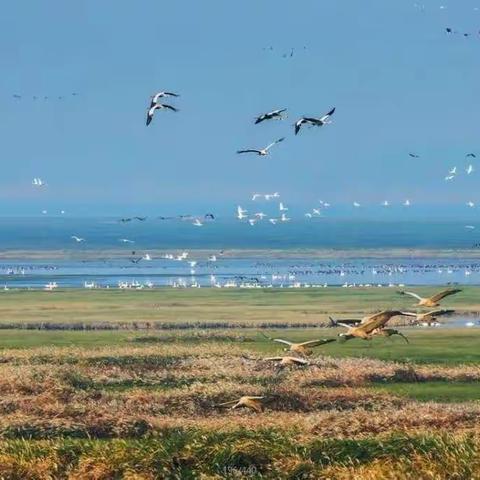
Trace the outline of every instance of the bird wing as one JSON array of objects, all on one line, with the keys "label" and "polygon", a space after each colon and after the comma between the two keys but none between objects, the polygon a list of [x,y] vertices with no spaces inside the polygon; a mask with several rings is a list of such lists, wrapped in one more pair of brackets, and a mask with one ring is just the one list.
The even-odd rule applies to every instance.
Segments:
[{"label": "bird wing", "polygon": [[275,342],[282,343],[290,346],[291,344],[292,346],[292,342],[286,341],[288,340],[278,339],[272,339],[274,338],[270,339],[273,340]]},{"label": "bird wing", "polygon": [[178,112],[178,109],[172,106],[167,104],[166,104],[161,105],[165,108],[175,112]]},{"label": "bird wing", "polygon": [[273,142],[264,149],[267,150],[268,150],[275,145],[282,142],[285,138],[286,137],[283,137]]},{"label": "bird wing", "polygon": [[181,95],[171,92],[164,92],[165,95],[174,97],[178,97]]},{"label": "bird wing", "polygon": [[250,153],[260,153],[260,150],[252,149],[248,149],[244,150],[239,150],[236,152],[237,154]]},{"label": "bird wing", "polygon": [[325,116],[326,117],[328,117],[334,114],[336,109],[336,107],[332,108]]},{"label": "bird wing", "polygon": [[218,404],[215,405],[217,406],[223,406],[230,405],[234,404],[238,402],[238,400],[235,400],[231,401],[225,402]]},{"label": "bird wing", "polygon": [[455,312],[455,310],[441,309],[436,309],[438,310],[433,310],[428,312],[423,315],[425,317],[431,316],[431,317],[447,315]]},{"label": "bird wing", "polygon": [[417,294],[413,292],[403,291],[399,292],[396,292],[403,295],[408,295],[413,297],[421,301],[424,299]]},{"label": "bird wing", "polygon": [[306,117],[302,120],[304,120],[304,123],[309,123],[317,125],[317,124],[322,123],[323,123],[323,118],[325,118],[327,117],[323,117],[320,119],[319,119],[312,117]]},{"label": "bird wing", "polygon": [[356,328],[356,330],[360,330],[366,333],[370,333],[376,329],[384,327],[389,320],[390,320],[391,316],[386,315],[384,311],[374,315],[370,317],[370,319],[366,321]]},{"label": "bird wing", "polygon": [[300,119],[295,123],[295,135],[297,135],[300,130],[303,123],[304,123],[304,118]]},{"label": "bird wing", "polygon": [[362,322],[362,319],[348,319],[334,320],[333,318],[329,317],[333,325],[338,324],[336,323],[341,324],[338,322],[342,322],[344,325],[348,325],[350,326],[354,325],[359,324]]},{"label": "bird wing", "polygon": [[431,300],[435,302],[437,302],[448,296],[458,293],[462,291],[461,289],[449,289],[451,290],[446,290],[439,293],[431,297]]},{"label": "bird wing", "polygon": [[304,365],[305,365],[309,364],[308,360],[303,359],[294,357],[290,357],[290,359],[294,362]]},{"label": "bird wing", "polygon": [[267,118],[265,114],[261,114],[263,115],[260,115],[256,118],[255,123],[256,124],[260,123],[266,119]]},{"label": "bird wing", "polygon": [[340,321],[336,321],[336,325],[342,326],[348,329],[350,329],[352,326],[348,324],[343,323]]},{"label": "bird wing", "polygon": [[303,347],[313,347],[318,346],[336,341],[336,339],[317,339],[319,340],[314,340],[301,343],[300,345]]}]

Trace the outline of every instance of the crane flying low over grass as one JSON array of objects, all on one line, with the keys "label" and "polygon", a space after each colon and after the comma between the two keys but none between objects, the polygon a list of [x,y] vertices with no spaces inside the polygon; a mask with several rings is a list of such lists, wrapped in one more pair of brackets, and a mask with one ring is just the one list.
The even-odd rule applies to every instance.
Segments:
[{"label": "crane flying low over grass", "polygon": [[[421,323],[425,323],[429,324],[434,323],[437,319],[437,317],[451,314],[455,312],[455,310],[439,309],[435,310],[432,310],[428,312],[424,313],[420,313],[414,314],[417,316],[413,322],[414,324]],[[408,311],[403,313],[409,313]]]},{"label": "crane flying low over grass", "polygon": [[242,407],[251,409],[258,413],[262,412],[263,406],[262,401],[266,398],[263,396],[243,396],[239,398],[241,399],[226,402],[215,405],[218,407],[223,406],[227,406],[232,405],[231,410]]},{"label": "crane flying low over grass", "polygon": [[313,352],[312,348],[336,341],[333,339],[320,339],[308,341],[300,343],[294,343],[287,340],[281,339],[275,339],[266,335],[262,331],[262,335],[269,340],[287,345],[288,348],[284,348],[284,352],[285,351],[293,352],[303,356],[310,356]]},{"label": "crane flying low over grass", "polygon": [[289,356],[281,356],[277,357],[273,357],[265,358],[265,362],[266,361],[278,362],[278,367],[280,368],[284,368],[290,366],[306,366],[310,365],[308,361],[302,358],[295,357]]},{"label": "crane flying low over grass", "polygon": [[448,296],[453,295],[462,291],[461,289],[449,289],[438,293],[430,297],[426,298],[422,297],[417,294],[413,292],[403,291],[397,292],[402,295],[408,295],[415,298],[420,301],[415,305],[418,306],[430,307],[433,308],[439,306],[441,300]]},{"label": "crane flying low over grass", "polygon": [[339,334],[340,339],[344,341],[354,338],[360,338],[364,340],[369,340],[373,338],[373,336],[384,336],[389,337],[393,335],[399,335],[403,337],[408,344],[408,339],[401,333],[397,330],[384,328],[391,318],[403,315],[417,317],[414,313],[391,310],[387,310],[375,314],[362,320],[359,326],[354,326],[338,321],[336,323],[347,328],[347,332]]}]

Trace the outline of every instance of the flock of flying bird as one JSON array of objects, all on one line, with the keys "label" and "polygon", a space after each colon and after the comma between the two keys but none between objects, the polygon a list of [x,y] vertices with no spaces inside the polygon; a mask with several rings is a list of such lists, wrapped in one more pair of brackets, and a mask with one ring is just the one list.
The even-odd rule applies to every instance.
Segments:
[{"label": "flock of flying bird", "polygon": [[[338,340],[342,343],[355,338],[366,340],[371,340],[375,337],[390,337],[394,335],[399,335],[409,344],[408,338],[396,329],[387,327],[388,321],[397,316],[404,316],[414,318],[412,324],[423,322],[433,323],[437,317],[454,313],[454,310],[439,309],[440,303],[446,297],[459,293],[461,289],[449,289],[440,292],[430,297],[422,297],[414,292],[404,291],[398,291],[399,294],[411,296],[417,300],[416,307],[435,309],[424,312],[412,312],[397,310],[386,310],[361,318],[336,320],[330,317],[331,327],[344,327],[348,331],[338,334]],[[301,367],[318,366],[306,358],[313,354],[313,348],[337,341],[335,338],[318,339],[302,342],[293,342],[279,338],[273,338],[262,333],[266,339],[284,345],[284,351],[287,355],[264,358],[265,362],[275,362],[279,372],[289,367]],[[272,395],[267,396],[243,396],[238,399],[217,404],[216,407],[247,408],[259,413],[263,410],[266,403],[272,399]]]}]

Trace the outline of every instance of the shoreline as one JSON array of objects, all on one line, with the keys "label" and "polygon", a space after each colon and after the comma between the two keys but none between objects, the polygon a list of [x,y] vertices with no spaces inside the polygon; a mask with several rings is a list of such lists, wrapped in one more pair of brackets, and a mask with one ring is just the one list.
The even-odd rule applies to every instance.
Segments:
[{"label": "shoreline", "polygon": [[[328,249],[324,248],[314,249],[225,249],[223,254],[218,258],[235,259],[252,258],[267,259],[282,259],[289,258],[327,260],[334,259],[410,259],[431,258],[480,259],[480,248],[476,249],[398,248],[384,247],[386,248],[336,249]],[[95,260],[123,258],[131,254],[131,251],[148,252],[151,256],[160,258],[166,254],[172,253],[174,254],[184,250],[189,252],[189,258],[199,258],[214,254],[218,256],[221,249],[191,249],[187,248],[167,249],[144,249],[132,245],[132,249],[98,249],[84,250],[74,249],[36,250],[9,249],[0,251],[0,261],[11,260],[25,261],[30,260],[34,261],[41,260]]]}]

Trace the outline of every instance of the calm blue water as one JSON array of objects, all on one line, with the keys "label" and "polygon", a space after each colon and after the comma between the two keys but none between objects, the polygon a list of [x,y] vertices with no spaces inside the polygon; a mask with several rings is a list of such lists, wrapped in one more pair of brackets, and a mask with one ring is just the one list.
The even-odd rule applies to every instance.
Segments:
[{"label": "calm blue water", "polygon": [[[319,219],[272,225],[266,222],[253,226],[235,221],[215,221],[196,228],[189,222],[173,222],[150,219],[144,222],[119,223],[117,219],[44,218],[0,219],[0,251],[21,250],[27,253],[21,258],[0,259],[0,286],[5,285],[9,288],[42,288],[47,282],[57,282],[60,287],[83,287],[85,282],[92,282],[101,287],[117,287],[119,282],[134,282],[156,286],[198,284],[204,286],[246,283],[252,285],[288,287],[297,284],[317,285],[370,284],[374,285],[403,284],[409,285],[463,283],[480,284],[480,259],[464,258],[460,255],[443,258],[434,258],[426,253],[424,258],[388,258],[388,253],[382,258],[320,259],[299,255],[295,258],[281,257],[220,255],[220,250],[239,249],[271,249],[290,250],[334,248],[343,249],[421,248],[426,249],[468,249],[480,241],[480,223],[475,230],[465,229],[465,222],[402,222]],[[29,252],[65,249],[65,256],[61,258],[33,260]],[[180,261],[163,258],[162,249],[180,254],[183,250],[192,250],[187,258]],[[195,249],[217,251],[217,261],[208,261],[208,255],[196,253]],[[137,264],[131,262],[148,253],[153,257],[150,261],[142,260]],[[71,239],[71,234],[87,239],[82,244]],[[108,250],[118,250],[115,258],[109,257]],[[135,243],[120,243],[121,238],[129,239]],[[197,261],[193,268],[188,261]]]},{"label": "calm blue water", "polygon": [[196,228],[190,222],[172,221],[162,221],[151,218],[144,222],[119,223],[117,219],[35,217],[31,218],[0,218],[0,251],[10,249],[45,250],[70,248],[75,247],[71,234],[86,238],[81,248],[91,250],[116,248],[122,246],[118,238],[134,239],[136,249],[175,249],[180,248],[207,249],[275,249],[332,248],[346,249],[367,248],[469,248],[480,241],[480,222],[469,222],[475,229],[465,229],[466,221],[371,221],[320,218],[311,220],[293,220],[287,223],[273,225],[266,221],[260,222],[253,227],[240,221],[220,219]]}]

